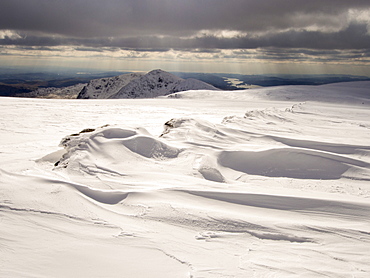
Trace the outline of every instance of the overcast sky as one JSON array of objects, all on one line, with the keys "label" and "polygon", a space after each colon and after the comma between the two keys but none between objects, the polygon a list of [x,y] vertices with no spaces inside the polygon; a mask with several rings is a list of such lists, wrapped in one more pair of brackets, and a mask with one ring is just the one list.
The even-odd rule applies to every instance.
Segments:
[{"label": "overcast sky", "polygon": [[[209,68],[220,72],[223,66],[225,71],[263,71],[285,69],[311,69],[315,71],[319,68],[324,72],[329,69],[340,72],[340,68],[347,71],[352,68],[354,73],[370,74],[370,0],[364,0],[184,0],[2,0],[0,4],[0,63],[13,65],[32,64],[53,66],[53,63],[66,66],[74,66],[109,67],[128,70],[162,66],[172,68],[205,71]],[[94,61],[99,61],[99,65],[94,65]]]}]

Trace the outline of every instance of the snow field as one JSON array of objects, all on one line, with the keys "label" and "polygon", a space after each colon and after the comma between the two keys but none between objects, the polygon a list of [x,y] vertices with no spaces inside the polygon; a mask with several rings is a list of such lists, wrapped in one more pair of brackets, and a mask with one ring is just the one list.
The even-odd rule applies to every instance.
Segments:
[{"label": "snow field", "polygon": [[[265,89],[234,92],[199,92],[195,99],[194,91],[175,93],[179,96],[147,100],[95,100],[83,101],[2,99],[0,128],[3,134],[0,139],[0,212],[1,216],[0,249],[0,276],[10,277],[247,277],[367,277],[370,272],[370,222],[368,217],[370,210],[370,118],[364,84],[333,85],[338,94],[332,95],[333,101],[327,102],[316,96],[319,90],[327,91],[327,86],[296,88],[273,88],[274,96],[262,93]],[[359,89],[352,96],[349,91],[355,87]]]}]

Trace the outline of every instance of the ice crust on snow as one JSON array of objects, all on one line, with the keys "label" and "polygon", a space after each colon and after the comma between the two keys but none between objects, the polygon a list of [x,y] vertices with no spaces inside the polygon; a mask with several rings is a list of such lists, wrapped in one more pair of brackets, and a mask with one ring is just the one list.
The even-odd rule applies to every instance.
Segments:
[{"label": "ice crust on snow", "polygon": [[[265,89],[233,92],[193,91],[178,93],[178,97],[132,100],[127,99],[83,101],[4,98],[0,104],[0,128],[5,136],[0,136],[0,247],[0,277],[180,277],[369,277],[370,203],[370,124],[368,83],[305,87],[285,87]],[[332,92],[324,97],[316,95],[320,88]]]}]

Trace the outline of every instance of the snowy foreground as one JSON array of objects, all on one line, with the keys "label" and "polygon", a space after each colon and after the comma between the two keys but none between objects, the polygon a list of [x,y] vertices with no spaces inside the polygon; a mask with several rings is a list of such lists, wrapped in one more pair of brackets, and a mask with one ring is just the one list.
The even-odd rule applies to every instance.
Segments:
[{"label": "snowy foreground", "polygon": [[167,98],[122,100],[57,100],[0,98],[0,277],[370,277],[370,82],[358,82],[315,87],[299,86],[267,88],[233,92],[190,91],[176,94]]}]

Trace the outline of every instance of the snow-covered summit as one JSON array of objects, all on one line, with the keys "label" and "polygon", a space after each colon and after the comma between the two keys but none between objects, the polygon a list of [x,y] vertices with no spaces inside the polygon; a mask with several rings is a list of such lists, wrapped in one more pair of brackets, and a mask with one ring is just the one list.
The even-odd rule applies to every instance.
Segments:
[{"label": "snow-covered summit", "polygon": [[161,96],[165,96],[177,92],[189,90],[218,90],[217,88],[207,83],[194,79],[183,79],[165,71],[157,69],[145,74],[139,73],[127,74],[111,78],[107,78],[92,80],[79,94],[78,98],[101,99],[111,98],[115,99],[124,98],[151,98]]},{"label": "snow-covered summit", "polygon": [[159,69],[150,72],[131,82],[126,86],[125,86],[116,94],[111,96],[110,98],[151,98],[161,96],[165,96],[177,92],[189,90],[219,90],[211,85],[201,81],[194,79],[187,79],[185,80],[172,74]]}]

